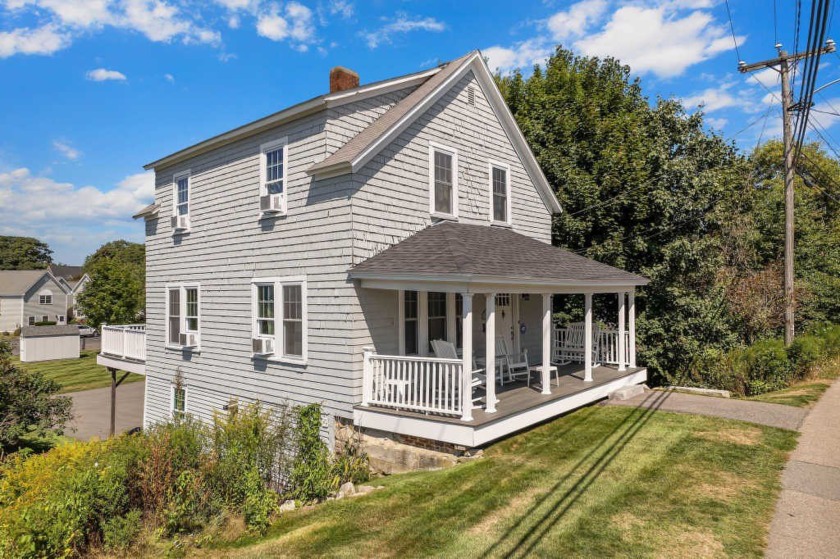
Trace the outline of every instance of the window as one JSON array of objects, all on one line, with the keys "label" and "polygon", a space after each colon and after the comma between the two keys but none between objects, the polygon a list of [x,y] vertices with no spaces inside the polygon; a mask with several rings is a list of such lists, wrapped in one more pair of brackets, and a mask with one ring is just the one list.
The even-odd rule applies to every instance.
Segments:
[{"label": "window", "polygon": [[176,216],[188,216],[190,207],[190,176],[188,171],[179,175],[176,175],[174,179],[175,186],[174,195],[174,212]]},{"label": "window", "polygon": [[275,306],[274,291],[274,284],[257,285],[257,334],[260,336],[271,337],[275,337],[275,315],[274,310]]},{"label": "window", "polygon": [[307,311],[305,278],[271,278],[269,279],[255,279],[253,283],[254,317],[254,338],[274,338],[275,347],[269,358],[273,355],[275,359],[300,363],[306,361],[307,353]]},{"label": "window", "polygon": [[419,352],[419,344],[418,313],[419,303],[417,291],[404,291],[404,355],[417,355]]},{"label": "window", "polygon": [[52,305],[53,301],[53,299],[52,294],[43,294],[39,295],[39,304],[44,305]]},{"label": "window", "polygon": [[58,315],[58,323],[61,324],[65,323],[66,322],[65,317],[64,315]]},{"label": "window", "polygon": [[[171,285],[166,287],[167,314],[166,329],[167,346],[180,348],[184,347],[181,334],[200,334],[200,286],[192,284],[190,285]],[[194,341],[189,341],[186,346],[197,349],[198,339],[194,337]]]},{"label": "window", "polygon": [[428,312],[428,334],[429,346],[428,351],[433,355],[433,350],[431,344],[431,340],[447,340],[447,308],[446,293],[438,292],[429,292],[427,300]]},{"label": "window", "polygon": [[498,224],[510,224],[510,191],[509,168],[507,165],[492,163],[490,165],[490,192],[491,202],[490,213],[491,221]]},{"label": "window", "polygon": [[198,289],[194,287],[189,287],[184,289],[186,297],[185,330],[189,332],[198,332],[199,327],[198,308]]},{"label": "window", "polygon": [[172,388],[172,414],[174,418],[180,418],[186,416],[186,403],[187,401],[186,388],[175,384]]},{"label": "window", "polygon": [[36,321],[36,317],[34,316],[29,316],[28,319],[28,325],[31,326],[35,325]]},{"label": "window", "polygon": [[430,142],[430,154],[429,158],[430,172],[430,211],[432,215],[445,218],[457,218],[458,212],[457,170],[458,166],[457,151]]},{"label": "window", "polygon": [[266,205],[261,204],[262,211],[278,211],[285,212],[286,204],[286,181],[287,155],[287,138],[261,145],[260,180],[260,197],[269,196],[273,199]]},{"label": "window", "polygon": [[463,346],[463,298],[460,293],[456,293],[455,297],[456,315],[456,348],[461,349]]}]

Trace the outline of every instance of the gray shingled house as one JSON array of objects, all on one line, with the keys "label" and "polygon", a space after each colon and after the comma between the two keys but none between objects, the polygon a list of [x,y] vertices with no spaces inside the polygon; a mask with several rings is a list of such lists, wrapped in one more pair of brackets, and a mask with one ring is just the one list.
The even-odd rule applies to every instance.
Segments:
[{"label": "gray shingled house", "polygon": [[[139,326],[103,328],[103,360],[113,367],[140,363],[146,375],[145,424],[185,411],[206,419],[232,400],[323,404],[326,413],[325,434],[333,441],[336,423],[405,443],[447,449],[477,446],[601,398],[622,387],[645,382],[647,373],[635,360],[634,289],[647,280],[551,246],[552,216],[562,209],[506,105],[478,51],[430,70],[362,86],[354,72],[338,67],[330,73],[330,92],[176,152],[146,166],[156,174],[155,202],[137,215],[145,220],[147,257],[147,322],[144,333]],[[580,324],[554,325],[551,314],[552,294],[579,294],[587,319]],[[592,294],[617,293],[616,327],[600,329],[592,320]]]},{"label": "gray shingled house", "polygon": [[58,324],[66,324],[69,304],[69,289],[47,270],[9,270],[0,272],[0,332],[12,332],[20,328],[42,322],[54,322]]}]

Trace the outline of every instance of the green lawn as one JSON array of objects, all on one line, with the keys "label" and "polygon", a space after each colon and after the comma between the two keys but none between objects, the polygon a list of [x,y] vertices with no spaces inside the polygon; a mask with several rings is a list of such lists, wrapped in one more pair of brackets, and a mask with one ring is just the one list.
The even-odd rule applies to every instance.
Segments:
[{"label": "green lawn", "polygon": [[616,557],[761,557],[785,459],[796,443],[796,433],[727,420],[622,407],[595,406],[581,410],[490,447],[483,458],[442,471],[397,475],[372,482],[386,487],[364,497],[329,502],[310,509],[283,514],[263,538],[251,536],[217,548],[195,551],[201,557],[272,557],[276,556],[379,557]]},{"label": "green lawn", "polygon": [[[111,378],[106,368],[96,364],[96,351],[82,351],[79,359],[69,359],[29,363],[20,363],[17,357],[13,358],[15,363],[28,370],[39,371],[48,377],[55,380],[63,386],[61,392],[70,392],[110,386]],[[142,375],[129,374],[124,383],[143,380]]]}]

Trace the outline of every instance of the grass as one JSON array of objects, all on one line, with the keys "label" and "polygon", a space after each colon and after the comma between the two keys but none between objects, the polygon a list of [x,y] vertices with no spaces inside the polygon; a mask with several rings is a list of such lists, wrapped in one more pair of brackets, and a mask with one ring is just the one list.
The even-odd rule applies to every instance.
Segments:
[{"label": "grass", "polygon": [[490,447],[483,458],[440,471],[398,475],[373,481],[386,487],[364,497],[334,501],[282,515],[263,537],[249,536],[195,553],[202,557],[326,556],[331,557],[492,557],[557,556],[761,557],[765,546],[767,529],[780,486],[780,473],[798,437],[794,432],[721,419],[631,408],[597,406],[583,409]]},{"label": "grass", "polygon": [[787,388],[747,398],[749,400],[780,404],[798,407],[811,407],[822,395],[828,388],[833,380],[840,377],[840,360],[835,360],[830,362],[817,365],[812,372],[809,379],[794,384]]},{"label": "grass", "polygon": [[[83,351],[78,359],[68,359],[28,363],[21,363],[17,357],[12,358],[16,364],[28,370],[38,371],[62,385],[62,393],[79,391],[110,386],[111,378],[106,368],[96,364],[96,351]],[[143,375],[129,374],[123,383],[139,381],[143,379]]]}]

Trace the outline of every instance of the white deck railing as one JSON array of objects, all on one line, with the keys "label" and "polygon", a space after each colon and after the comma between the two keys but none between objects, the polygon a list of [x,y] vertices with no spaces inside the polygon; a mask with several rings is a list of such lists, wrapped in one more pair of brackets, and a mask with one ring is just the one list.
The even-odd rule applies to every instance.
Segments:
[{"label": "white deck railing", "polygon": [[395,356],[366,353],[363,380],[363,405],[374,405],[428,413],[458,416],[462,415],[462,377],[463,364],[461,360],[432,358]]},{"label": "white deck railing", "polygon": [[118,325],[102,326],[101,331],[101,353],[118,358],[140,361],[145,361],[146,357],[146,338],[145,325],[140,324],[138,325]]},{"label": "white deck railing", "polygon": [[[593,350],[598,363],[607,364],[618,364],[618,331],[595,329]],[[565,327],[555,327],[554,344],[554,360],[570,360],[576,362],[583,362],[583,351],[573,352],[563,350],[569,337],[569,330]],[[625,331],[625,365],[630,363],[630,342],[629,331]],[[582,343],[579,339],[574,341],[577,346]],[[560,359],[560,354],[563,354],[563,359]]]}]

